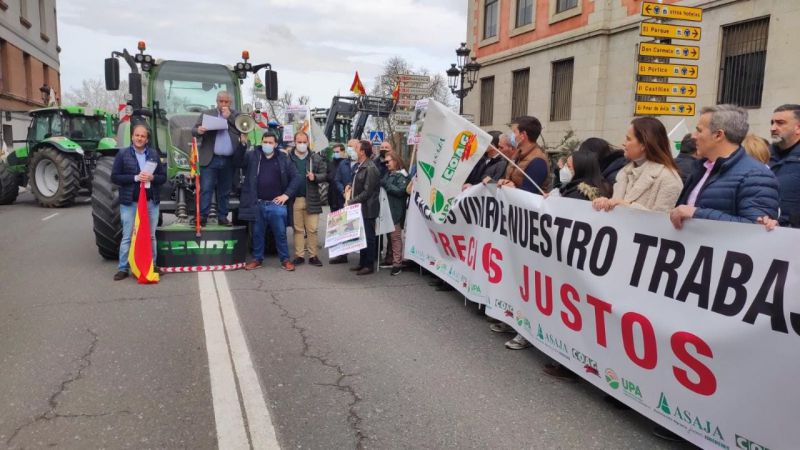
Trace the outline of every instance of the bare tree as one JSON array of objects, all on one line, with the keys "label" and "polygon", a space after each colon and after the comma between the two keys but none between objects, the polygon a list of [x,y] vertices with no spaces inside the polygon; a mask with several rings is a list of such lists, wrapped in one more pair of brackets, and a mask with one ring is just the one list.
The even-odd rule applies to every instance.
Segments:
[{"label": "bare tree", "polygon": [[115,91],[106,91],[104,82],[99,79],[87,79],[83,80],[79,88],[74,88],[64,94],[62,98],[62,103],[70,105],[79,105],[91,108],[97,108],[116,113],[120,104],[125,104],[127,101],[125,97],[128,90],[128,84],[127,80],[120,80],[119,90]]}]

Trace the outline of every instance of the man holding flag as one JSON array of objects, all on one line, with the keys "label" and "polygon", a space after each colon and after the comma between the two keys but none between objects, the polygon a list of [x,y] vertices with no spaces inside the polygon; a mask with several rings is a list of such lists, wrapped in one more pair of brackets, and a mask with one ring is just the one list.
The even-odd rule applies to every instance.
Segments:
[{"label": "man holding flag", "polygon": [[[117,281],[127,278],[130,267],[141,283],[158,282],[158,276],[155,269],[156,243],[155,234],[159,213],[159,189],[167,179],[157,151],[148,146],[150,132],[145,124],[135,124],[133,128],[130,147],[120,150],[116,155],[111,174],[112,182],[119,186],[120,214],[122,225],[122,239],[120,244],[118,270],[113,279]],[[135,243],[131,252],[132,237]]]}]

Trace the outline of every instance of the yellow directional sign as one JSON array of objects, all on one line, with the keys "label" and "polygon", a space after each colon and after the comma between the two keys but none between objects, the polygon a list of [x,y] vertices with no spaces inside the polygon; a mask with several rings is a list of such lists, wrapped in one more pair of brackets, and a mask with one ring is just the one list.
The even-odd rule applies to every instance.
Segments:
[{"label": "yellow directional sign", "polygon": [[672,45],[668,44],[650,43],[641,42],[639,48],[639,55],[648,56],[671,58],[688,59],[695,60],[699,59],[700,53],[700,48],[696,46]]},{"label": "yellow directional sign", "polygon": [[653,63],[644,63],[640,62],[638,65],[638,69],[637,74],[644,76],[664,77],[687,78],[697,79],[698,75],[698,66],[694,65],[669,64]]},{"label": "yellow directional sign", "polygon": [[635,115],[662,115],[685,116],[693,116],[695,111],[695,103],[664,102],[636,102],[635,107]]},{"label": "yellow directional sign", "polygon": [[639,95],[662,96],[689,97],[694,98],[697,94],[697,89],[696,85],[692,84],[657,83],[645,82],[638,82],[636,93]]},{"label": "yellow directional sign", "polygon": [[640,35],[643,36],[663,38],[681,39],[688,40],[699,41],[701,37],[701,28],[692,26],[674,25],[642,22],[640,26]]},{"label": "yellow directional sign", "polygon": [[690,7],[674,5],[667,5],[649,2],[642,2],[642,15],[645,16],[666,19],[674,19],[699,22],[702,21],[702,9],[694,7]]}]

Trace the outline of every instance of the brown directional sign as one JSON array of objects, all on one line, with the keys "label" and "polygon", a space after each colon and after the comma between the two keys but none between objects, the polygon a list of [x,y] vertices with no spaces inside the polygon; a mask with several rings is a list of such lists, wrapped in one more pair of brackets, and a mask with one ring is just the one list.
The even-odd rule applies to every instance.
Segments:
[{"label": "brown directional sign", "polygon": [[695,111],[695,103],[665,102],[636,102],[635,109],[635,115],[661,115],[684,116],[693,116]]},{"label": "brown directional sign", "polygon": [[650,43],[641,42],[639,48],[639,54],[645,56],[650,56],[666,58],[688,59],[695,60],[699,59],[700,53],[699,47],[695,46],[673,45],[668,44]]},{"label": "brown directional sign", "polygon": [[699,22],[702,21],[702,9],[694,7],[690,7],[674,5],[670,5],[648,2],[642,2],[642,16],[654,17],[664,19],[674,19]]},{"label": "brown directional sign", "polygon": [[698,66],[694,65],[671,64],[651,63],[644,63],[640,62],[638,65],[638,69],[637,74],[643,76],[663,77],[686,78],[690,78],[694,79],[698,77]]},{"label": "brown directional sign", "polygon": [[693,26],[675,25],[642,22],[640,26],[640,35],[644,36],[662,38],[667,38],[699,41],[701,37],[701,28]]},{"label": "brown directional sign", "polygon": [[687,97],[694,98],[697,94],[697,87],[693,84],[658,83],[648,82],[638,82],[636,92],[638,95],[655,96],[664,96]]}]

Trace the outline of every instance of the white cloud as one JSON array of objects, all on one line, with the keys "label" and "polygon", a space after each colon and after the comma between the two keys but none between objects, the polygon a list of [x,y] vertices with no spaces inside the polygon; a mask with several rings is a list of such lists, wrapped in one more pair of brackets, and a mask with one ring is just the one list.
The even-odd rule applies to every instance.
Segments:
[{"label": "white cloud", "polygon": [[281,90],[288,89],[298,95],[310,95],[313,106],[327,106],[336,91],[347,92],[354,73],[357,69],[368,86],[380,72],[383,62],[393,56],[402,56],[416,68],[423,67],[435,72],[443,72],[455,59],[454,50],[466,35],[466,3],[462,0],[261,0],[240,0],[223,2],[211,0],[161,2],[143,1],[133,4],[119,0],[105,0],[101,9],[95,0],[72,0],[59,4],[59,38],[62,49],[61,58],[62,86],[66,89],[79,85],[82,79],[102,77],[103,61],[112,51],[124,48],[134,51],[138,40],[146,40],[149,54],[162,59],[177,59],[232,64],[238,61],[242,49],[249,49],[252,63],[270,62],[278,73]]}]

